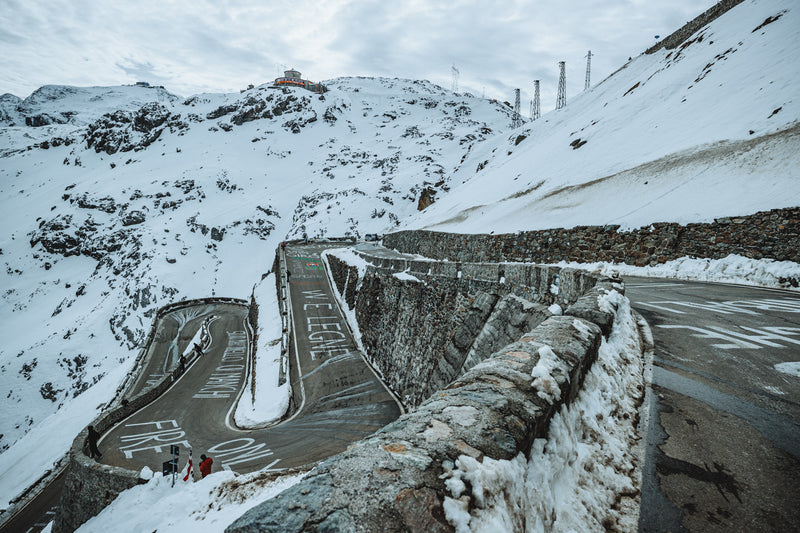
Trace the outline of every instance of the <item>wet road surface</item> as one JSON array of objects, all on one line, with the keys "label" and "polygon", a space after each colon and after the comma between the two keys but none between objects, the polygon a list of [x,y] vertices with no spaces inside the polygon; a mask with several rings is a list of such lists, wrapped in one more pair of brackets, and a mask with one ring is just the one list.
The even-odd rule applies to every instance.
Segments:
[{"label": "wet road surface", "polygon": [[649,423],[639,530],[643,532],[772,531],[797,531],[800,526],[800,399],[800,378],[781,371],[782,363],[800,362],[800,293],[720,284],[625,277],[626,294],[651,326],[655,343]]}]

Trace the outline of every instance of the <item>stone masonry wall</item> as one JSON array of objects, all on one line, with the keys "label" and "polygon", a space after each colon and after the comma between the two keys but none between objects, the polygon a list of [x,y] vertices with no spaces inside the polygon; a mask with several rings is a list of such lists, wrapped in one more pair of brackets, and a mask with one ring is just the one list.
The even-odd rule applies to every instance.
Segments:
[{"label": "stone masonry wall", "polygon": [[[140,472],[98,463],[88,456],[88,428],[84,428],[74,440],[70,450],[67,476],[52,530],[55,533],[69,533],[94,516],[98,514],[124,490],[146,482],[138,477]],[[97,417],[92,423],[100,435],[119,422],[159,397],[182,373],[181,368],[174,368],[162,381],[151,387],[144,390],[134,398],[124,402]],[[152,339],[155,323],[168,313],[182,307],[204,303],[236,303],[247,305],[248,301],[226,298],[205,298],[205,299],[180,302],[163,307],[157,312],[148,342]],[[190,357],[187,361],[186,368],[195,360]]]},{"label": "stone masonry wall", "polygon": [[619,226],[580,226],[569,229],[554,229],[493,235],[477,234],[468,235],[426,231],[403,231],[385,235],[383,242],[385,246],[402,252],[419,254],[434,259],[457,261],[511,261],[549,263],[561,261],[593,262],[606,261],[642,266],[658,264],[685,256],[719,259],[731,254],[737,254],[756,259],[764,258],[800,262],[800,207],[766,211],[747,216],[716,219],[713,223],[701,223],[682,225],[671,223],[658,223],[627,232],[618,232]]},{"label": "stone masonry wall", "polygon": [[[514,341],[552,315],[548,308],[553,302],[567,308],[598,281],[598,277],[584,271],[535,265],[458,263],[380,258],[358,253],[373,264],[361,275],[356,267],[343,263],[334,255],[326,255],[334,283],[350,309],[354,309],[366,356],[407,408],[415,407],[501,347]],[[406,272],[420,281],[410,281],[394,276],[399,272]]]},{"label": "stone masonry wall", "polygon": [[[508,460],[521,453],[529,455],[533,440],[546,435],[551,417],[564,405],[573,401],[582,384],[583,377],[597,357],[602,335],[613,323],[614,309],[600,306],[599,297],[614,289],[622,292],[622,285],[602,280],[565,311],[564,316],[551,316],[516,342],[505,347],[467,372],[445,388],[372,436],[356,443],[343,453],[325,460],[298,484],[248,511],[226,529],[226,533],[324,531],[451,532],[455,529],[446,521],[443,504],[448,492],[445,484],[458,457],[465,454],[482,461],[484,456]],[[545,345],[553,349],[563,370],[554,374],[561,392],[560,398],[551,403],[539,397],[531,382],[531,371],[540,359],[540,351]]]}]

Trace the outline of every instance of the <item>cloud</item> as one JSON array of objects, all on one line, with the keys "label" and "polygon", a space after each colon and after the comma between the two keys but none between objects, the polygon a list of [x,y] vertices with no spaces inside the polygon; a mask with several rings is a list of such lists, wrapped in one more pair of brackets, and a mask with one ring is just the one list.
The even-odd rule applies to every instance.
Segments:
[{"label": "cloud", "polygon": [[666,35],[713,4],[714,0],[604,0],[574,0],[568,3],[505,0],[489,3],[476,0],[387,2],[376,0],[289,1],[193,0],[110,2],[97,0],[37,1],[4,0],[0,5],[0,42],[5,50],[0,59],[0,92],[11,92],[23,97],[43,84],[108,85],[145,81],[162,84],[177,94],[237,90],[249,83],[265,83],[275,76],[282,65],[298,68],[310,79],[319,80],[345,75],[385,76],[427,79],[449,88],[452,63],[460,69],[460,85],[479,95],[484,89],[489,96],[511,101],[514,87],[522,88],[523,100],[531,97],[533,79],[541,79],[543,112],[554,105],[560,59],[567,62],[568,99],[583,89],[586,50],[593,50],[593,80],[599,81],[652,43],[654,34]]}]

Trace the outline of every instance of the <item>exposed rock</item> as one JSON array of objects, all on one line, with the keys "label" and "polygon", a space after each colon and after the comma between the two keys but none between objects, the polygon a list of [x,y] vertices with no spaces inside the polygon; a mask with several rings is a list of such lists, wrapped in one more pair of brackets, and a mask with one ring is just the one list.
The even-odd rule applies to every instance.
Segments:
[{"label": "exposed rock", "polygon": [[144,213],[141,211],[136,210],[126,213],[122,218],[122,222],[123,226],[129,226],[142,223],[144,222],[146,218]]},{"label": "exposed rock", "polygon": [[434,203],[435,201],[436,190],[429,187],[427,187],[422,190],[419,197],[417,211],[422,211]]}]

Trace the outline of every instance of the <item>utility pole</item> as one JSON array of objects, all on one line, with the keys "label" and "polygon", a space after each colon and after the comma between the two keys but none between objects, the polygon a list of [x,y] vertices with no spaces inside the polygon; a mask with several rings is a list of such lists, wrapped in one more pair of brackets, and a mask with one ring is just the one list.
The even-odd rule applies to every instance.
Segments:
[{"label": "utility pole", "polygon": [[453,64],[451,68],[452,78],[451,88],[452,92],[457,93],[458,91],[458,81],[460,72],[459,71],[454,64]]},{"label": "utility pole", "polygon": [[558,89],[557,98],[556,108],[557,110],[565,107],[566,103],[566,83],[565,64],[564,60],[559,62],[560,73]]},{"label": "utility pole", "polygon": [[589,50],[586,57],[587,59],[586,73],[584,90],[589,90],[590,86],[591,60],[592,54],[591,50]]},{"label": "utility pole", "polygon": [[530,113],[531,120],[535,120],[540,118],[540,80],[534,80],[534,97],[532,101],[531,108],[531,115]]},{"label": "utility pole", "polygon": [[512,129],[517,128],[522,125],[522,119],[520,113],[520,90],[518,87],[515,91],[515,102],[511,126]]}]

